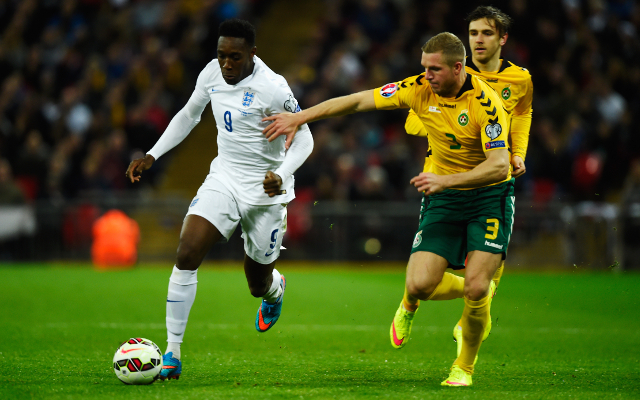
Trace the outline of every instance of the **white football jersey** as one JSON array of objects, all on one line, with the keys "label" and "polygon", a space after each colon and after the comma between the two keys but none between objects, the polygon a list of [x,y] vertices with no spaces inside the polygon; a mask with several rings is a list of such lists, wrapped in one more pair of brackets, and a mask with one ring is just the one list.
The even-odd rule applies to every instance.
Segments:
[{"label": "white football jersey", "polygon": [[[285,159],[285,136],[279,137],[270,143],[261,132],[269,123],[262,122],[262,118],[284,112],[296,112],[300,110],[297,102],[285,79],[271,70],[262,60],[254,56],[255,65],[253,73],[234,86],[224,82],[217,59],[212,60],[199,75],[194,93],[190,99],[207,104],[210,100],[218,131],[217,139],[218,156],[211,162],[209,179],[219,180],[240,200],[248,204],[261,205],[287,203],[294,198],[294,177],[284,178],[281,189],[287,193],[269,198],[264,192],[263,181],[267,171],[275,171]],[[306,124],[300,128],[309,130]]]}]

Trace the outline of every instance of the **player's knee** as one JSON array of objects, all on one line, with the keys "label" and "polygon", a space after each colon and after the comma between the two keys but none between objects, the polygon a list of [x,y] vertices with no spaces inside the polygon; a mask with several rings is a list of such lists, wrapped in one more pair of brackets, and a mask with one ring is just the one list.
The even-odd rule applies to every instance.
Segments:
[{"label": "player's knee", "polygon": [[406,282],[406,288],[409,295],[419,299],[423,299],[431,295],[435,290],[440,283],[441,278],[432,278],[418,281],[414,280]]},{"label": "player's knee", "polygon": [[176,267],[181,270],[196,270],[199,266],[204,256],[202,253],[202,250],[194,246],[189,243],[181,241],[178,248],[177,254],[177,258]]},{"label": "player's knee", "polygon": [[466,280],[464,290],[464,296],[469,299],[473,301],[478,301],[485,297],[488,293],[490,281],[489,283],[482,282],[480,281]]}]

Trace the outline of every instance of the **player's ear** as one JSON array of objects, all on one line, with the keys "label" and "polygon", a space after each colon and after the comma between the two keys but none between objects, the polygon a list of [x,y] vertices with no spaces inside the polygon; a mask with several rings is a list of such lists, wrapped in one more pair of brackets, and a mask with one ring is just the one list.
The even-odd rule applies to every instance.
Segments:
[{"label": "player's ear", "polygon": [[508,33],[506,33],[501,37],[499,42],[500,46],[504,46],[506,44],[508,37]]},{"label": "player's ear", "polygon": [[254,45],[250,52],[250,56],[252,57],[255,56],[257,49],[256,45],[255,47]]},{"label": "player's ear", "polygon": [[464,69],[463,63],[459,61],[454,63],[453,68],[455,75],[459,75]]}]

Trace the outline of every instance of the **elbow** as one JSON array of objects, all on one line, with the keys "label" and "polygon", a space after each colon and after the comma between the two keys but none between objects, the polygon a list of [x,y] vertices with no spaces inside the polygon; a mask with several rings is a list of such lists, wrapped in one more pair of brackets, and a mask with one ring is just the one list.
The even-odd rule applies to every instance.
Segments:
[{"label": "elbow", "polygon": [[508,178],[510,169],[510,163],[508,159],[501,159],[500,163],[496,166],[496,173],[498,181],[498,182],[506,180]]}]

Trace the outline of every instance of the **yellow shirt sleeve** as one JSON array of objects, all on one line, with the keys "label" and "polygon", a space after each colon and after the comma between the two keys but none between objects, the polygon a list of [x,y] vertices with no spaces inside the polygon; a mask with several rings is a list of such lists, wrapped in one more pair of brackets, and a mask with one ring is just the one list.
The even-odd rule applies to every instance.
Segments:
[{"label": "yellow shirt sleeve", "polygon": [[498,149],[507,149],[508,143],[510,124],[507,114],[498,95],[493,89],[486,85],[480,96],[475,98],[480,101],[472,103],[476,109],[473,113],[480,128],[483,152],[486,152]]},{"label": "yellow shirt sleeve", "polygon": [[412,108],[409,112],[407,119],[405,123],[405,128],[406,132],[410,135],[427,137],[427,131],[423,124],[421,120]]},{"label": "yellow shirt sleeve", "polygon": [[406,108],[419,109],[420,99],[417,95],[417,91],[425,86],[424,74],[410,77],[402,81],[394,83],[390,83],[374,90],[374,100],[377,109],[389,109]]},{"label": "yellow shirt sleeve", "polygon": [[532,120],[532,107],[533,85],[531,80],[529,79],[526,92],[516,106],[512,118],[511,132],[512,148],[513,155],[517,155],[525,159],[528,147],[529,134]]}]

